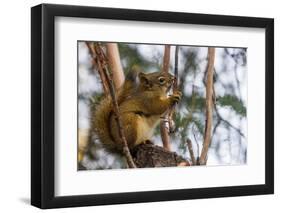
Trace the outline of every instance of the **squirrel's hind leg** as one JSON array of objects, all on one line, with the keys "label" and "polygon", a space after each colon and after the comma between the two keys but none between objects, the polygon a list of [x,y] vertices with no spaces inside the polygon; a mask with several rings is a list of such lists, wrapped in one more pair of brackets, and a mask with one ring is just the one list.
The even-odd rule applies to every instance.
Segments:
[{"label": "squirrel's hind leg", "polygon": [[[133,117],[136,115],[132,113],[121,113],[120,116],[120,120],[122,124],[125,137],[126,138],[129,149],[133,148],[135,146],[137,138],[137,128],[136,130],[137,123],[137,119]],[[111,134],[118,147],[122,150],[123,146],[122,141],[119,134],[119,130],[115,119],[113,115],[110,123],[111,123],[110,128]]]}]

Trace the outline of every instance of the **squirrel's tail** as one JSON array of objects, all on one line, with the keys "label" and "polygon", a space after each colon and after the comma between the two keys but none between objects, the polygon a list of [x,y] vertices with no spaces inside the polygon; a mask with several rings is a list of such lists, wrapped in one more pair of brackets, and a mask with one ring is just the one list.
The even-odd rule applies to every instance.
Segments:
[{"label": "squirrel's tail", "polygon": [[111,136],[110,129],[110,118],[112,111],[112,102],[109,96],[107,96],[102,100],[96,108],[93,114],[92,121],[92,130],[96,135],[101,143],[106,149],[110,151],[112,150],[116,150],[116,144]]},{"label": "squirrel's tail", "polygon": [[[108,94],[98,105],[93,113],[92,120],[92,130],[97,136],[101,143],[108,151],[119,152],[123,149],[120,147],[120,143],[116,143],[113,138],[110,129],[110,117],[112,116],[113,110],[113,105],[111,97]],[[135,90],[137,82],[136,83],[137,76],[139,72],[136,68],[133,68],[131,72],[129,72],[124,83],[121,87],[116,93],[117,97],[117,100],[119,105],[131,95]]]}]

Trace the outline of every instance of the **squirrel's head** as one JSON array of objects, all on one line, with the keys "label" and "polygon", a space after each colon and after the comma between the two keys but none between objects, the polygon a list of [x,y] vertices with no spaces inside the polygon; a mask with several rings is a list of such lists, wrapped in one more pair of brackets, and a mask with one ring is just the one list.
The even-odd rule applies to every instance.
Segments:
[{"label": "squirrel's head", "polygon": [[141,72],[140,72],[138,76],[139,77],[140,85],[147,90],[156,91],[160,91],[166,93],[169,91],[174,81],[174,76],[169,73],[160,71],[162,72],[145,73]]}]

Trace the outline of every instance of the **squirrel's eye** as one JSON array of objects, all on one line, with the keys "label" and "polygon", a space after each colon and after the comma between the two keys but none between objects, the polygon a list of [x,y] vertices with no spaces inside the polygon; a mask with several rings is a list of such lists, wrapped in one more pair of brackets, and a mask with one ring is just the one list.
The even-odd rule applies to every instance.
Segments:
[{"label": "squirrel's eye", "polygon": [[165,82],[165,78],[163,77],[159,77],[159,79],[158,79],[160,84],[164,84]]}]

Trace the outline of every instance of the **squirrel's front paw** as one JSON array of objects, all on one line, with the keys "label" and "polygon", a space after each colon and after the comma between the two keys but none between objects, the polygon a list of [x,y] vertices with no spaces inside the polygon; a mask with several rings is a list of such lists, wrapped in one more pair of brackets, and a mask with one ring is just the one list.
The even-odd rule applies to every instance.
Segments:
[{"label": "squirrel's front paw", "polygon": [[174,94],[173,93],[170,97],[172,103],[178,103],[182,96],[182,93],[179,91],[175,91]]}]

